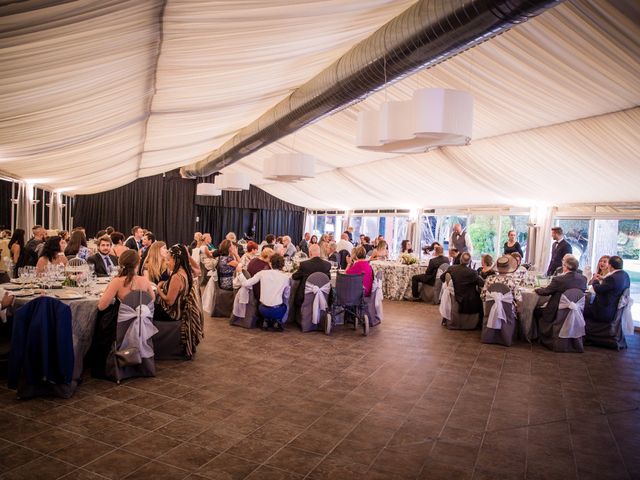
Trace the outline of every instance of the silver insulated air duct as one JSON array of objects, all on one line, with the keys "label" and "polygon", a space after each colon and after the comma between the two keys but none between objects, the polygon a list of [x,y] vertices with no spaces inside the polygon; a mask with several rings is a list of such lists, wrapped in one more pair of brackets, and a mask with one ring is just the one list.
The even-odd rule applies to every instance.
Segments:
[{"label": "silver insulated air duct", "polygon": [[388,83],[397,81],[422,69],[431,67],[559,4],[563,0],[421,0],[351,49],[344,55],[253,122],[243,128],[232,138],[199,162],[184,167],[180,170],[184,177],[191,178],[206,176],[219,171],[254,151],[282,138],[305,126],[362,100]]}]

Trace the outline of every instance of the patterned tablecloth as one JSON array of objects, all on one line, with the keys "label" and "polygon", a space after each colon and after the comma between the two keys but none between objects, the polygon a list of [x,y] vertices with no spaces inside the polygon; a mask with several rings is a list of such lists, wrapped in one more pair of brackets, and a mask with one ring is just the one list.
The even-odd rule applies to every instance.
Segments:
[{"label": "patterned tablecloth", "polygon": [[397,300],[412,299],[411,284],[411,277],[418,274],[424,274],[426,270],[426,265],[415,264],[413,265],[406,265],[393,262],[383,261],[372,261],[370,263],[375,274],[379,272],[383,272],[383,295],[385,299]]}]

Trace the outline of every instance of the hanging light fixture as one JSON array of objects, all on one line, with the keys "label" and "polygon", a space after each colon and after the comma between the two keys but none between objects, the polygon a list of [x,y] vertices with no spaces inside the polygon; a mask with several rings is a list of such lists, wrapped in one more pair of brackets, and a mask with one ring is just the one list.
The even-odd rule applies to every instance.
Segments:
[{"label": "hanging light fixture", "polygon": [[410,101],[394,101],[384,102],[379,110],[359,111],[356,144],[358,148],[374,151],[401,153],[422,153],[438,147],[468,145],[471,140],[473,117],[473,97],[467,92],[448,89],[433,88],[417,90]]},{"label": "hanging light fixture", "polygon": [[282,154],[276,154],[264,160],[263,175],[263,179],[285,182],[293,182],[302,180],[304,178],[313,178],[315,175],[315,157],[306,154],[298,153],[286,153]]},{"label": "hanging light fixture", "polygon": [[219,189],[227,191],[233,191],[250,190],[250,182],[249,178],[246,174],[242,173],[232,172],[228,172],[220,175],[216,177],[216,185]]},{"label": "hanging light fixture", "polygon": [[203,196],[221,196],[222,192],[215,184],[211,183],[198,183],[196,190],[196,195]]}]

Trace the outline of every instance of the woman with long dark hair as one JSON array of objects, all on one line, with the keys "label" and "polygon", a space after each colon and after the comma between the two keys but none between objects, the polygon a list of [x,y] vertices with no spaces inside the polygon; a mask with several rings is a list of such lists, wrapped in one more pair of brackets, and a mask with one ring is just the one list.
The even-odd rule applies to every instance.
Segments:
[{"label": "woman with long dark hair", "polygon": [[61,243],[62,239],[58,236],[52,236],[47,239],[36,265],[36,273],[43,273],[46,269],[48,265],[56,265],[60,264],[67,265],[67,258],[62,253]]},{"label": "woman with long dark hair", "polygon": [[86,260],[91,256],[91,253],[87,246],[87,243],[85,235],[82,230],[76,230],[71,233],[70,238],[64,251],[65,256],[69,257],[73,257],[80,258]]},{"label": "woman with long dark hair", "polygon": [[18,268],[25,267],[27,256],[25,248],[25,231],[22,229],[16,229],[10,239],[8,246],[14,267],[13,274],[15,278],[17,275]]},{"label": "woman with long dark hair", "polygon": [[177,244],[170,248],[167,263],[169,278],[165,281],[159,281],[158,286],[159,303],[155,309],[154,320],[181,321],[181,342],[184,349],[185,358],[191,359],[195,353],[197,347],[203,335],[203,317],[200,300],[198,283],[193,281],[193,274],[190,262],[190,256],[185,246]]}]

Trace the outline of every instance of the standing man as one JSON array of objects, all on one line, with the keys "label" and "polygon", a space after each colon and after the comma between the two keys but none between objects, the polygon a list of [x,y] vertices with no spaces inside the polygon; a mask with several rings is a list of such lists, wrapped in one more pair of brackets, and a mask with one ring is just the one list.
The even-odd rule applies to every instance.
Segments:
[{"label": "standing man", "polygon": [[309,253],[309,243],[308,243],[311,237],[310,233],[306,231],[303,238],[300,242],[298,246],[302,252],[304,252],[308,257]]},{"label": "standing man", "polygon": [[142,228],[139,226],[135,226],[131,229],[132,234],[125,242],[125,246],[130,249],[138,251],[141,249],[142,245],[141,241],[144,233]]},{"label": "standing man", "polygon": [[552,227],[551,232],[552,239],[554,240],[552,247],[551,259],[546,274],[548,276],[552,276],[558,268],[562,267],[562,261],[565,255],[569,255],[572,254],[572,246],[565,240],[562,227]]},{"label": "standing man", "polygon": [[449,247],[450,250],[452,246],[460,253],[466,253],[468,252],[471,256],[473,253],[473,248],[471,240],[469,235],[467,231],[462,229],[461,224],[457,223],[453,225],[453,230],[450,238]]}]

